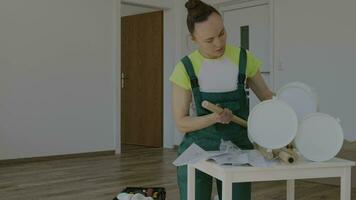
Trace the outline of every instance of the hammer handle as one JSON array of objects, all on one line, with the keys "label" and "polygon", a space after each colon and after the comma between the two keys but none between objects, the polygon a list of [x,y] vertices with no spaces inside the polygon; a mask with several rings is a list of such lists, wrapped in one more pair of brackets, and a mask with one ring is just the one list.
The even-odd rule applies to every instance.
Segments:
[{"label": "hammer handle", "polygon": [[[216,105],[211,103],[208,101],[204,100],[202,103],[202,107],[212,112],[220,114],[222,111],[223,113],[223,108],[220,107]],[[247,123],[246,120],[242,119],[243,118],[238,117],[235,115],[233,115],[232,121],[236,123],[245,128],[247,127]]]}]

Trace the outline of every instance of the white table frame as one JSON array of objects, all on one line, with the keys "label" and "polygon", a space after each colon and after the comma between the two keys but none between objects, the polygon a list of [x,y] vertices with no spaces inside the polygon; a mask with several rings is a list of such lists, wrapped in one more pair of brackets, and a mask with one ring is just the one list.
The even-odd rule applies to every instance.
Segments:
[{"label": "white table frame", "polygon": [[287,180],[287,200],[295,200],[295,179],[323,178],[332,177],[340,177],[340,200],[351,200],[351,167],[355,165],[355,162],[336,158],[334,158],[326,162],[313,162],[299,161],[292,165],[282,164],[272,167],[267,168],[243,166],[221,166],[211,161],[201,161],[195,164],[188,165],[188,200],[195,200],[195,169],[199,170],[222,181],[222,200],[232,200],[232,183],[243,182],[268,181],[279,180]]}]

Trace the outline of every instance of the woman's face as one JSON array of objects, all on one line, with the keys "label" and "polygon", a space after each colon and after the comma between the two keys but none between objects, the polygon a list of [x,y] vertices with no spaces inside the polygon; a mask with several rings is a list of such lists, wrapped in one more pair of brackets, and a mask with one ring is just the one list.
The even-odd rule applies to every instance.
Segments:
[{"label": "woman's face", "polygon": [[195,24],[195,29],[192,35],[192,39],[198,46],[200,53],[205,57],[213,59],[221,57],[225,51],[226,39],[226,35],[224,25],[221,16],[214,12],[210,15],[206,21]]}]

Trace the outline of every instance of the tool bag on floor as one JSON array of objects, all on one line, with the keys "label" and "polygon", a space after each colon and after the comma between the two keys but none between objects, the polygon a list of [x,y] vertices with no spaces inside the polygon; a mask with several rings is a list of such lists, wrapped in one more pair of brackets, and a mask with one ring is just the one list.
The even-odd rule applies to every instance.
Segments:
[{"label": "tool bag on floor", "polygon": [[[165,200],[166,194],[165,188],[161,187],[126,187],[121,193],[135,194],[139,193],[145,196],[146,197],[151,197],[155,200]],[[116,196],[113,200],[119,200]]]}]

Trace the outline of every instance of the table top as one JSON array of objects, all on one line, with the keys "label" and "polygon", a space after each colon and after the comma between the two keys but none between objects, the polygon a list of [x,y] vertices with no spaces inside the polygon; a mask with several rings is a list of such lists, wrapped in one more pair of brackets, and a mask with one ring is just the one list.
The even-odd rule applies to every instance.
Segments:
[{"label": "table top", "polygon": [[207,169],[228,172],[238,172],[265,171],[269,171],[269,170],[273,171],[285,169],[305,169],[322,168],[345,167],[350,167],[355,166],[355,162],[338,158],[333,158],[328,161],[322,162],[313,162],[300,159],[295,163],[293,164],[278,163],[277,165],[270,167],[262,167],[242,166],[220,165],[219,165],[213,161],[206,161],[202,160],[197,163],[193,164],[192,166],[198,169]]}]

